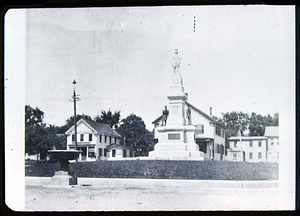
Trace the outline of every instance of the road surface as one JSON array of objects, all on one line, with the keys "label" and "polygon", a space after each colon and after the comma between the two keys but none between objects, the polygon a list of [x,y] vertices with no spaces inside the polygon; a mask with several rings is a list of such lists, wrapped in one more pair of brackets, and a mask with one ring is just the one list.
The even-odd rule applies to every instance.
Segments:
[{"label": "road surface", "polygon": [[50,178],[41,180],[37,178],[36,180],[26,181],[25,198],[25,208],[29,211],[154,211],[166,211],[170,210],[177,211],[183,210],[187,211],[192,210],[273,210],[278,209],[278,188],[271,186],[268,189],[266,185],[262,186],[252,184],[238,183],[222,181],[177,180],[127,179],[79,179],[77,186],[54,186],[49,184]]}]

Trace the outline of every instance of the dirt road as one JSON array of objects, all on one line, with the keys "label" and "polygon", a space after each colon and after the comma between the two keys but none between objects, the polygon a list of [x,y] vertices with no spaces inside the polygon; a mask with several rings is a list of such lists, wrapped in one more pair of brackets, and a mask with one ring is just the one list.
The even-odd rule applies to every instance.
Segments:
[{"label": "dirt road", "polygon": [[120,184],[111,184],[97,185],[81,184],[77,186],[61,187],[58,186],[26,184],[25,208],[30,211],[34,210],[43,211],[129,211],[174,210],[237,210],[264,209],[266,210],[278,208],[278,192],[276,188],[199,188],[186,186],[172,182],[169,187],[164,184],[155,183],[139,184],[122,184],[120,180]]}]

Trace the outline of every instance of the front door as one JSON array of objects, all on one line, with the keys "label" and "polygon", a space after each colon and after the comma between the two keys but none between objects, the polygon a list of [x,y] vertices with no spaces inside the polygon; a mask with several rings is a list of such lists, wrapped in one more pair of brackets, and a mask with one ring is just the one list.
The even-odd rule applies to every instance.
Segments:
[{"label": "front door", "polygon": [[80,160],[82,161],[86,161],[87,157],[87,147],[79,147],[78,149],[82,151]]}]

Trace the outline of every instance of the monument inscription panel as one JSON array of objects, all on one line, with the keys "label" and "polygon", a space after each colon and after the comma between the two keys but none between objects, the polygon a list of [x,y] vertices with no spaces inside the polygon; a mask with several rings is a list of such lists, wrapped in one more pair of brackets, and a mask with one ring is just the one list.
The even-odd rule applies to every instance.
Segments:
[{"label": "monument inscription panel", "polygon": [[175,133],[171,134],[168,134],[168,139],[171,140],[180,140],[180,133]]}]

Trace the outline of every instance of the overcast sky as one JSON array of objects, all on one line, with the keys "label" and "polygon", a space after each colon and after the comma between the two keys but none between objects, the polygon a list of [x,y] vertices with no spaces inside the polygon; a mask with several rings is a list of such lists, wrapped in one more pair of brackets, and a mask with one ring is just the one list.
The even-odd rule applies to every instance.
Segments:
[{"label": "overcast sky", "polygon": [[213,115],[221,117],[221,113],[231,111],[254,112],[266,115],[280,111],[281,88],[287,81],[286,77],[294,73],[294,42],[294,7],[286,6],[195,6],[191,7],[141,7],[58,9],[29,9],[26,18],[26,82],[25,103],[33,107],[38,107],[45,112],[44,122],[61,126],[73,114],[73,105],[70,101],[73,87],[72,82],[74,78],[77,82],[76,88],[81,100],[77,104],[77,114],[89,114],[92,118],[103,110],[120,110],[122,119],[133,113],[142,117],[150,131],[153,128],[151,122],[161,115],[162,110],[168,103],[167,95],[170,76],[172,72],[172,62],[175,49],[179,49],[181,60],[181,71],[185,90],[189,95],[189,102],[203,111],[209,114],[209,107],[213,107]]}]

